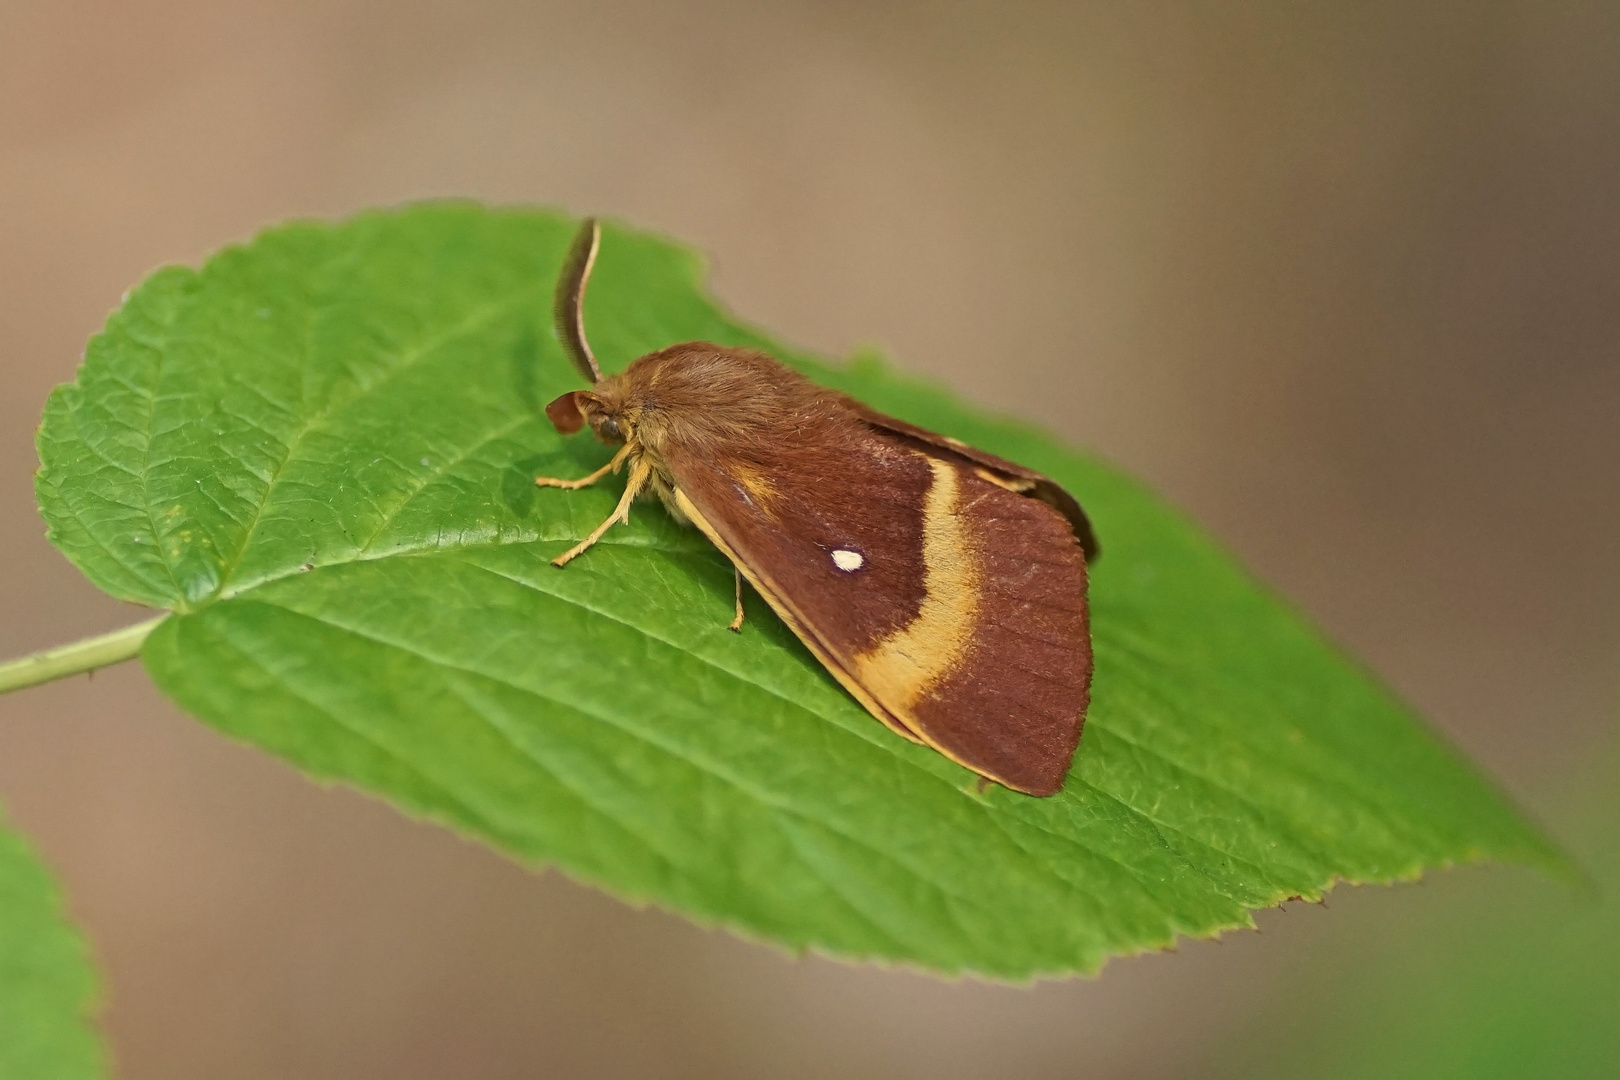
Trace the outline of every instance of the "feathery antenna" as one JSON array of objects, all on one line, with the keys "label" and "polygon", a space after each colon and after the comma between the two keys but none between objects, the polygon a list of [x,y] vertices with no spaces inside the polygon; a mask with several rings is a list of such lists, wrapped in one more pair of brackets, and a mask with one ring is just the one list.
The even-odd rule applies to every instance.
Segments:
[{"label": "feathery antenna", "polygon": [[600,242],[600,226],[593,216],[584,220],[567,253],[558,280],[554,297],[554,325],[558,339],[577,369],[593,384],[601,381],[602,375],[585,335],[583,316],[583,296]]}]

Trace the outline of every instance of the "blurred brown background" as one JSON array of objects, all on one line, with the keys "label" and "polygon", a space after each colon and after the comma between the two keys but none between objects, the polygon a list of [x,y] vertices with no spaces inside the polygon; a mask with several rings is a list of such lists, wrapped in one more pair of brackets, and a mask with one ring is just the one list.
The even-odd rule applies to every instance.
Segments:
[{"label": "blurred brown background", "polygon": [[[1571,0],[1143,4],[746,2],[560,4],[505,2],[0,3],[0,656],[133,622],[138,613],[101,597],[45,543],[30,491],[36,417],[124,289],[161,262],[191,261],[276,220],[446,193],[612,214],[684,238],[712,254],[715,291],[742,316],[831,355],[868,343],[990,405],[1029,416],[1140,474],[1197,518],[1537,809],[1607,736],[1620,692],[1620,4]],[[522,869],[350,792],[325,790],[180,716],[129,666],[0,699],[0,801],[59,872],[108,976],[107,1031],[126,1080],[209,1078],[1187,1076],[1299,957],[1335,933],[1335,910],[1398,909],[1415,888],[1339,891],[1329,905],[1262,914],[1262,930],[1112,965],[1099,980],[1014,989],[794,959]],[[1516,871],[1472,870],[1479,890]]]}]

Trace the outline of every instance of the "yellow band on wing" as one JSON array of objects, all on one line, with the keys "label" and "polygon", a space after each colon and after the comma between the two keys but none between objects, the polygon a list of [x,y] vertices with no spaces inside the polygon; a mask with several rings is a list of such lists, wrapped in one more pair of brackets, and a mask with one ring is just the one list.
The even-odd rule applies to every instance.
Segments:
[{"label": "yellow band on wing", "polygon": [[958,511],[959,480],[956,466],[936,458],[928,458],[934,476],[925,500],[923,527],[923,557],[925,569],[925,594],[917,617],[903,629],[897,631],[854,659],[855,675],[882,702],[906,720],[911,709],[942,679],[962,662],[971,643],[979,607],[980,569],[971,536]]}]

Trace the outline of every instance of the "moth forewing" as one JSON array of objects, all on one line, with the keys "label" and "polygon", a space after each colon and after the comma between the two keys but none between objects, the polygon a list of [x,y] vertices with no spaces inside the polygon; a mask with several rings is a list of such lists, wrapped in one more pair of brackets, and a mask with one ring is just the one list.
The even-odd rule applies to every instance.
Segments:
[{"label": "moth forewing", "polygon": [[[722,457],[666,446],[666,458],[687,516],[726,553],[825,666],[871,713],[898,732],[915,737],[954,760],[1015,790],[1047,795],[1058,790],[1079,738],[1091,673],[1084,556],[1066,520],[1052,506],[985,480],[951,455],[932,455],[904,440],[878,432],[843,450],[844,483],[837,490],[783,468],[772,473],[777,497],[768,511],[739,497]],[[860,553],[860,561],[836,559],[838,552]]]}]

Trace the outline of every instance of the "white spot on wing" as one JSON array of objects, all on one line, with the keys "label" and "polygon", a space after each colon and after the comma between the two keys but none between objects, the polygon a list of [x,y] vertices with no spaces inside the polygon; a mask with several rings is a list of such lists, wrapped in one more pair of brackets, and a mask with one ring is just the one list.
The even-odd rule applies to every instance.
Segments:
[{"label": "white spot on wing", "polygon": [[852,550],[838,549],[831,553],[832,560],[837,568],[846,572],[853,572],[861,568],[864,562],[863,556],[858,552]]}]

